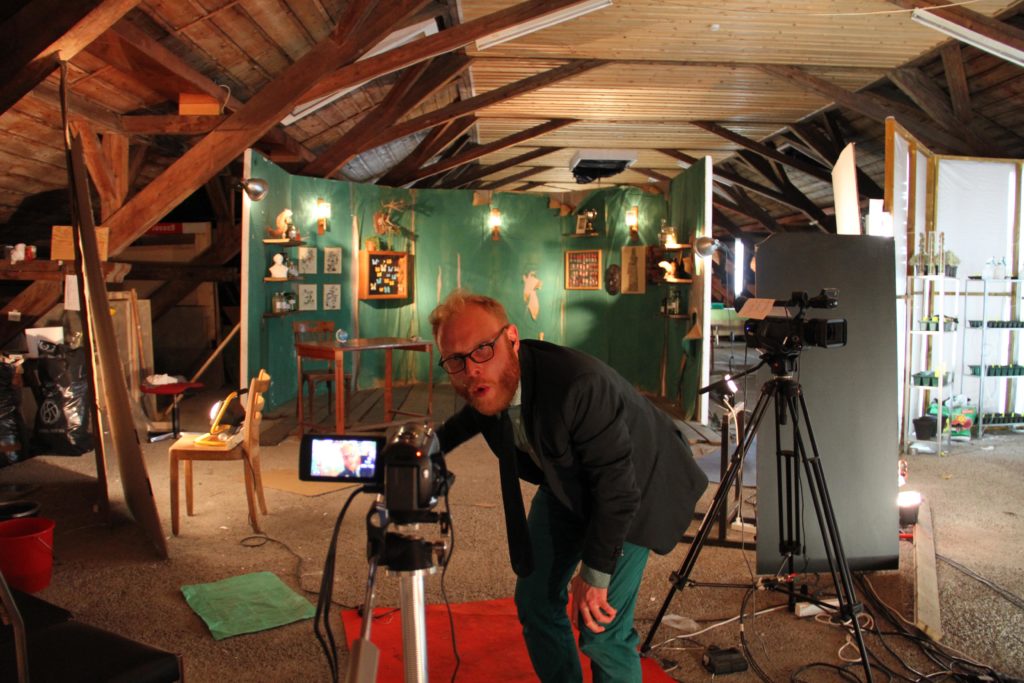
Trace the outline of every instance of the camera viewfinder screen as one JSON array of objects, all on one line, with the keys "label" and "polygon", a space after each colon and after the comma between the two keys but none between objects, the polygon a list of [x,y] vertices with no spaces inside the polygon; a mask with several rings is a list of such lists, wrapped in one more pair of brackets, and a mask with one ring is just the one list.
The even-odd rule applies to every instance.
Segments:
[{"label": "camera viewfinder screen", "polygon": [[381,444],[378,438],[313,435],[303,435],[300,453],[300,479],[311,481],[337,481],[370,482],[375,480],[377,460]]}]

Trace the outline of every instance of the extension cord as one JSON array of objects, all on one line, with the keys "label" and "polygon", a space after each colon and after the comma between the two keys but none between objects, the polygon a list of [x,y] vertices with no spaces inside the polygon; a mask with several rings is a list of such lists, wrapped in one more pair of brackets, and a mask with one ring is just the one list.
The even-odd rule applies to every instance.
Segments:
[{"label": "extension cord", "polygon": [[730,528],[735,531],[745,533],[752,534],[750,535],[756,534],[756,525],[737,519],[733,521]]},{"label": "extension cord", "polygon": [[[798,602],[795,606],[795,612],[796,616],[802,618],[811,617],[824,612],[826,610],[817,604],[809,602]],[[831,598],[821,601],[832,606],[837,609],[839,605],[837,598]]]}]

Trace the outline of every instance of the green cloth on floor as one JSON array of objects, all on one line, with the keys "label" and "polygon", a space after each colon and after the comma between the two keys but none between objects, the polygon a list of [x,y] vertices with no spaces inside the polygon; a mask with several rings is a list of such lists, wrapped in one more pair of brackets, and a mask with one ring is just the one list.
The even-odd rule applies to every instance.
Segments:
[{"label": "green cloth on floor", "polygon": [[283,583],[278,576],[270,572],[259,572],[237,576],[211,583],[182,586],[181,590],[188,604],[206,623],[215,639],[219,640],[237,635],[265,630],[313,617],[316,611],[310,602]]}]

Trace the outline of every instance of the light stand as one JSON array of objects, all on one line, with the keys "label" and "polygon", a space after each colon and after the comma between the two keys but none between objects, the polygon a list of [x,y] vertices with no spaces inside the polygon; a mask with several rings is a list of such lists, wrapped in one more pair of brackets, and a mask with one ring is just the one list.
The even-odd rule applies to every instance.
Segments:
[{"label": "light stand", "polygon": [[[737,446],[708,511],[702,521],[679,570],[670,576],[672,585],[640,649],[641,654],[646,654],[676,592],[686,586],[697,559],[729,497],[729,490],[735,481],[769,406],[774,410],[780,508],[780,552],[787,556],[790,573],[794,565],[793,557],[801,552],[799,507],[796,503],[800,493],[800,467],[805,472],[839,603],[838,610],[842,619],[851,623],[867,682],[872,683],[873,679],[861,628],[857,618],[862,609],[856,598],[851,576],[841,541],[801,386],[794,377],[799,356],[799,350],[793,352],[765,353],[761,356],[764,362],[737,377],[751,373],[767,363],[773,376],[766,381],[752,413],[750,426]],[[793,446],[791,450],[783,451],[781,428],[791,419]],[[801,416],[805,427],[811,452],[806,451],[800,427]],[[796,597],[791,584],[788,591],[791,610],[795,607]]]},{"label": "light stand", "polygon": [[[398,531],[387,531],[391,521],[382,503],[378,501],[367,515],[367,528],[369,555],[369,569],[361,635],[353,644],[346,679],[346,683],[373,683],[377,677],[379,651],[370,640],[370,628],[373,617],[373,601],[377,570],[381,565],[399,577],[404,683],[428,683],[424,577],[436,572],[439,563],[443,563],[444,542],[436,543]],[[448,513],[420,512],[412,519],[402,519],[409,522],[409,531],[416,531],[419,522],[440,522],[443,532],[448,524]]]}]

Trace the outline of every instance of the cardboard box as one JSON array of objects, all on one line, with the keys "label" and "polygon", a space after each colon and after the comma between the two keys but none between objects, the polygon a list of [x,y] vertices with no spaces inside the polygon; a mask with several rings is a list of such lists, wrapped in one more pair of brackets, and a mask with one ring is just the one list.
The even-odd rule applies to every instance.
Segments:
[{"label": "cardboard box", "polygon": [[[56,225],[52,227],[50,260],[57,261],[74,261],[73,231],[71,226],[62,226]],[[108,258],[109,228],[103,227],[96,227],[97,242],[100,260],[105,262]]]},{"label": "cardboard box", "polygon": [[221,102],[212,96],[205,94],[183,93],[179,93],[179,101],[178,103],[180,116],[200,115],[220,115],[222,112]]}]

